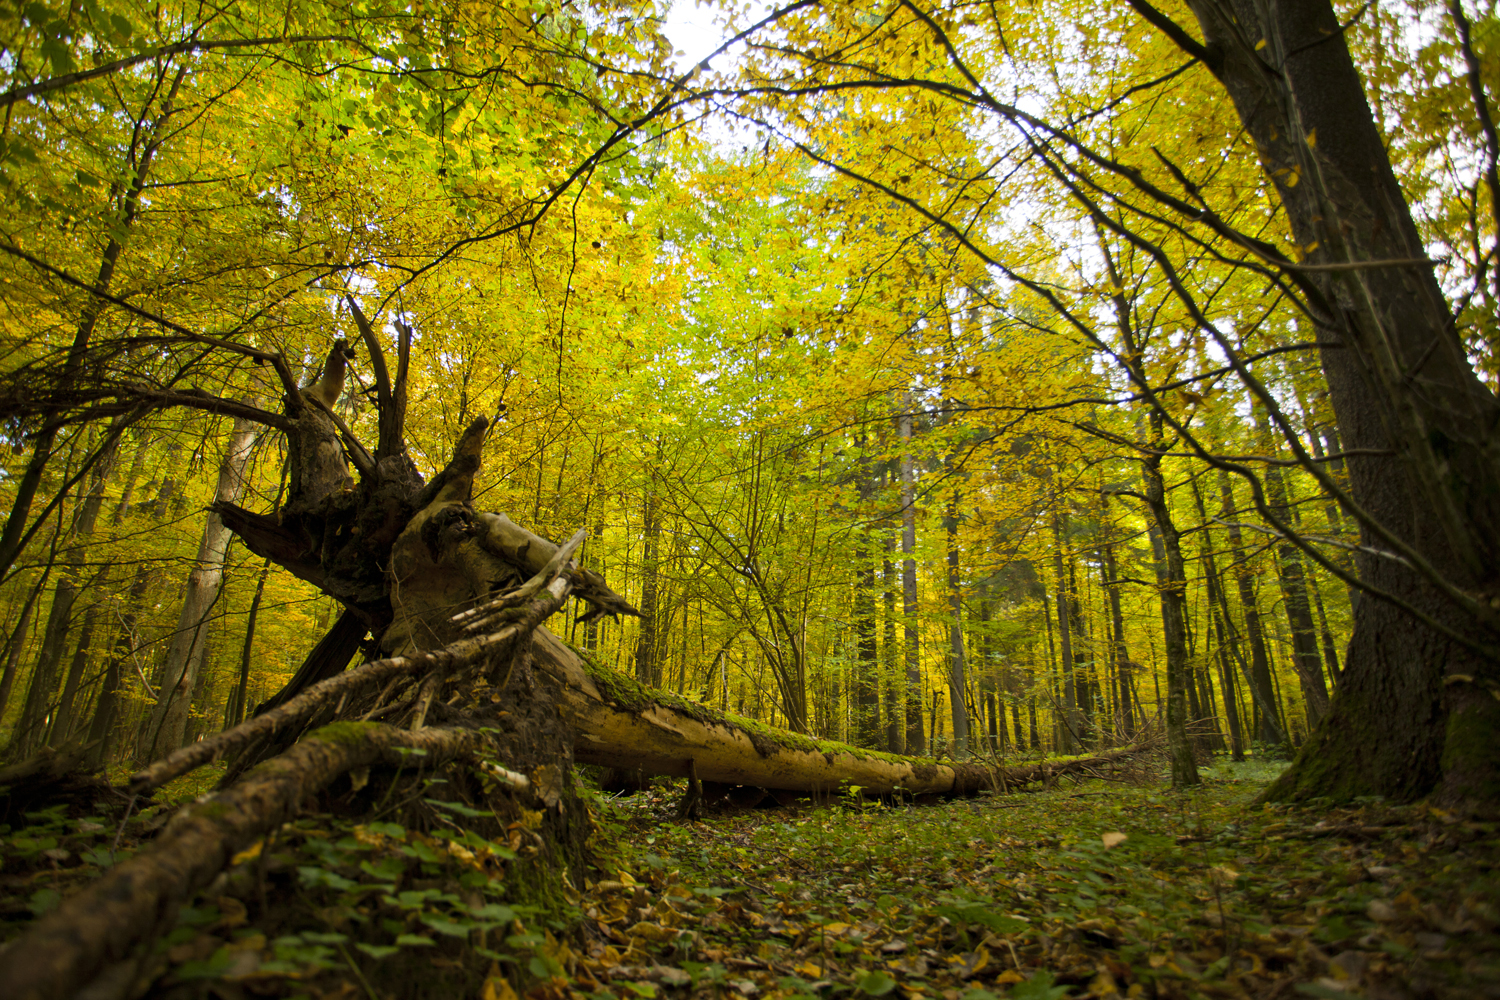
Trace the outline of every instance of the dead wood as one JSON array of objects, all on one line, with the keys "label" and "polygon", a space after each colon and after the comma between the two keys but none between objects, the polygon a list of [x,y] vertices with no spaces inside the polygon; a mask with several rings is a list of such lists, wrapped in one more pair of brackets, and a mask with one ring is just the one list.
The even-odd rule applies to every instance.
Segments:
[{"label": "dead wood", "polygon": [[873,797],[895,794],[961,796],[987,790],[995,792],[1112,765],[1156,749],[1150,741],[1080,759],[1004,768],[976,762],[943,763],[870,751],[762,727],[703,706],[647,696],[641,701],[609,695],[613,679],[606,669],[587,663],[576,651],[539,629],[531,648],[536,664],[557,679],[562,705],[578,734],[574,752],[576,762],[678,777],[692,777],[721,784],[825,795],[857,787]]},{"label": "dead wood", "polygon": [[373,661],[322,682],[284,704],[241,725],[179,749],[132,776],[129,787],[138,794],[154,790],[169,781],[280,730],[290,730],[330,705],[379,688],[388,682],[436,671],[449,672],[503,649],[534,628],[538,622],[560,608],[568,593],[567,587],[554,580],[554,590],[547,590],[543,598],[532,602],[527,618],[492,633],[458,641],[441,649]]},{"label": "dead wood", "polygon": [[13,1000],[62,1000],[88,984],[110,964],[126,959],[135,948],[170,928],[179,907],[216,877],[235,855],[293,816],[306,798],[350,770],[380,763],[400,764],[402,750],[421,749],[429,765],[472,754],[486,747],[486,736],[468,729],[426,729],[415,733],[373,723],[342,725],[314,733],[280,756],[254,769],[233,787],[183,809],[148,849],[114,868],[34,924],[0,954],[0,995]]},{"label": "dead wood", "polygon": [[5,821],[44,802],[71,799],[93,798],[110,789],[96,768],[87,767],[88,756],[98,743],[76,741],[58,749],[46,747],[30,757],[0,770],[0,821]]}]

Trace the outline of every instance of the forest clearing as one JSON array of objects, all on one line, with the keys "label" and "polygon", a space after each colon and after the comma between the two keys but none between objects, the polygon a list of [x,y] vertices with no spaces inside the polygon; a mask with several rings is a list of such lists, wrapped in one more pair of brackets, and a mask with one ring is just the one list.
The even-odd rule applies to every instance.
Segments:
[{"label": "forest clearing", "polygon": [[0,998],[335,997],[901,994],[899,1000],[1137,996],[1493,996],[1495,823],[1500,816],[1500,10],[1492,0],[1125,0],[793,0],[781,6],[653,0],[229,0],[223,4],[32,0],[0,9],[0,984]]}]

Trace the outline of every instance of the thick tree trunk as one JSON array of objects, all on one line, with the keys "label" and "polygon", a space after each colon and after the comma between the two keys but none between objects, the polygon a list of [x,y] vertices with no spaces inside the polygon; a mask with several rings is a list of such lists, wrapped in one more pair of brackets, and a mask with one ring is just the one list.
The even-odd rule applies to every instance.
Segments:
[{"label": "thick tree trunk", "polygon": [[[1439,629],[1481,645],[1494,645],[1500,628],[1489,600],[1496,594],[1500,560],[1500,440],[1494,436],[1500,405],[1475,375],[1430,264],[1420,263],[1374,270],[1359,268],[1312,273],[1322,362],[1343,441],[1349,450],[1350,492],[1359,509],[1363,544],[1379,551],[1404,546],[1430,573],[1362,553],[1358,558],[1361,580],[1427,617],[1435,627],[1379,598],[1360,599],[1340,687],[1327,719],[1268,795],[1273,798],[1378,794],[1405,801],[1439,789],[1445,801],[1490,807],[1500,799],[1500,701],[1490,695],[1496,664]],[[1189,0],[1206,39],[1205,60],[1230,95],[1284,206],[1296,244],[1309,249],[1308,264],[1425,260],[1426,251],[1383,147],[1335,11],[1327,0],[1267,7],[1252,0]]]}]

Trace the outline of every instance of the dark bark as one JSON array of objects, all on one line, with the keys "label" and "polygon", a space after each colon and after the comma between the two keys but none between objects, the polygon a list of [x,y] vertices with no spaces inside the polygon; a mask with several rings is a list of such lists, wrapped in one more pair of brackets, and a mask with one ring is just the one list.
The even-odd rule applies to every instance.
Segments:
[{"label": "dark bark", "polygon": [[45,744],[46,727],[54,705],[54,696],[58,685],[60,664],[64,656],[78,590],[76,582],[71,577],[63,577],[55,587],[41,643],[28,688],[26,701],[11,743],[11,758],[18,760],[31,756]]},{"label": "dark bark", "polygon": [[26,639],[37,598],[43,590],[47,574],[44,573],[30,589],[15,627],[11,632],[5,647],[3,672],[0,676],[0,718],[4,715],[14,684],[22,654],[26,644]]},{"label": "dark bark", "polygon": [[[1306,710],[1309,729],[1316,728],[1327,714],[1329,705],[1329,693],[1323,673],[1315,624],[1300,549],[1284,538],[1276,547],[1279,579],[1292,640],[1294,666],[1297,672]],[[1288,498],[1286,486],[1281,470],[1273,466],[1267,468],[1264,478],[1267,497],[1271,508],[1285,524],[1296,524],[1296,517]]]},{"label": "dark bark", "polygon": [[[83,682],[90,659],[99,610],[99,604],[93,604],[86,609],[69,670],[66,676],[56,712],[47,737],[48,744],[61,745],[68,741],[74,727],[74,709],[80,687]],[[101,578],[98,589],[102,591],[107,587],[107,571]]]},{"label": "dark bark", "polygon": [[286,703],[315,684],[342,673],[356,654],[368,631],[368,626],[357,612],[345,608],[331,628],[310,651],[294,676],[278,693],[255,707],[253,715],[259,716]]},{"label": "dark bark", "polygon": [[1058,663],[1055,668],[1056,678],[1062,701],[1056,708],[1059,715],[1059,752],[1066,754],[1073,751],[1075,742],[1073,736],[1076,708],[1076,702],[1072,671],[1073,658],[1071,632],[1067,610],[1069,602],[1067,591],[1063,551],[1063,538],[1060,515],[1054,513],[1052,520],[1053,546],[1053,568],[1056,585],[1056,618],[1059,640]]},{"label": "dark bark", "polygon": [[883,613],[882,656],[885,730],[884,743],[887,751],[893,753],[905,753],[905,685],[898,661],[897,616],[896,606],[898,583],[894,560],[895,540],[894,534],[888,531],[883,534],[882,586],[883,592]]},{"label": "dark bark", "polygon": [[102,767],[110,758],[126,676],[136,654],[136,640],[135,627],[139,609],[153,578],[152,572],[143,564],[138,567],[125,605],[121,612],[114,646],[107,664],[89,730],[88,742],[92,748],[88,759],[92,767]]},{"label": "dark bark", "polygon": [[[1221,473],[1219,480],[1222,499],[1220,517],[1229,523],[1228,535],[1232,560],[1250,653],[1250,676],[1246,679],[1250,685],[1256,720],[1256,740],[1267,746],[1279,746],[1285,741],[1284,731],[1277,708],[1262,622],[1257,603],[1253,570],[1243,546],[1242,533],[1237,520],[1239,516],[1227,474]],[[1227,621],[1227,603],[1224,612]]]},{"label": "dark bark", "polygon": [[[1193,750],[1187,737],[1189,664],[1186,641],[1186,576],[1179,535],[1172,518],[1167,502],[1160,455],[1150,454],[1141,461],[1146,500],[1165,556],[1160,563],[1159,590],[1167,668],[1167,692],[1166,723],[1173,787],[1184,787],[1198,784],[1199,780]],[[1161,443],[1161,424],[1158,417],[1152,420],[1155,446]]]},{"label": "dark bark", "polygon": [[271,566],[269,558],[264,563],[257,577],[257,582],[251,604],[248,610],[236,685],[226,707],[225,728],[231,728],[244,721],[254,643],[259,612]]},{"label": "dark bark", "polygon": [[945,525],[948,545],[947,560],[948,601],[950,617],[949,638],[948,679],[950,710],[953,722],[951,746],[955,759],[967,756],[970,751],[970,720],[965,695],[967,681],[960,564],[958,498],[956,494],[950,500]]},{"label": "dark bark", "polygon": [[[1310,274],[1322,363],[1348,459],[1351,500],[1360,507],[1362,542],[1374,549],[1404,548],[1408,564],[1425,563],[1426,572],[1364,553],[1357,557],[1361,581],[1395,598],[1425,619],[1368,595],[1357,606],[1342,682],[1327,719],[1268,795],[1273,799],[1376,794],[1407,801],[1437,790],[1446,802],[1480,804],[1500,802],[1500,704],[1485,685],[1495,681],[1495,661],[1464,643],[1494,646],[1499,630],[1489,599],[1496,594],[1500,560],[1500,405],[1475,375],[1430,264],[1331,271]],[[1248,0],[1189,0],[1204,35],[1209,66],[1227,90],[1280,196],[1294,238],[1312,264],[1425,259],[1425,249],[1379,136],[1337,16],[1327,0],[1267,7]]]},{"label": "dark bark", "polygon": [[1220,685],[1223,695],[1226,722],[1230,735],[1230,750],[1233,761],[1242,761],[1244,757],[1244,743],[1238,707],[1232,658],[1238,656],[1237,637],[1228,629],[1227,604],[1223,592],[1223,584],[1214,561],[1212,536],[1208,530],[1208,519],[1202,493],[1196,479],[1192,483],[1193,496],[1202,528],[1201,539],[1201,560],[1206,586],[1206,596],[1209,606],[1209,616],[1220,673]]},{"label": "dark bark", "polygon": [[[878,655],[878,628],[876,620],[875,569],[869,529],[862,529],[857,534],[854,551],[852,617],[856,654],[851,685],[853,724],[850,742],[858,746],[873,749],[882,745],[879,718],[880,665]],[[862,435],[857,442],[861,457],[856,470],[858,495],[862,506],[868,504],[874,492],[873,478],[867,460],[862,456],[867,443]]]}]

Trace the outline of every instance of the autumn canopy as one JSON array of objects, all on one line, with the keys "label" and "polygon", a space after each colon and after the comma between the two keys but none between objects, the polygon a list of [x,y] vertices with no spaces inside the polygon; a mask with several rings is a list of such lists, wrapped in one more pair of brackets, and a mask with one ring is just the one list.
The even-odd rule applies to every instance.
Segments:
[{"label": "autumn canopy", "polygon": [[127,799],[214,763],[222,791],[32,929],[6,996],[66,996],[140,958],[172,913],[319,795],[373,821],[422,774],[444,774],[440,799],[487,839],[526,829],[539,896],[564,892],[590,859],[579,764],[624,788],[654,773],[689,778],[685,816],[712,798],[968,795],[1164,753],[1174,788],[1193,786],[1210,755],[1296,756],[1269,800],[1422,799],[1477,812],[1500,802],[1500,426],[1495,343],[1500,274],[1499,22],[1487,6],[1197,0],[1171,4],[800,3],[714,8],[713,43],[665,6],[605,2],[155,5],[93,0],[1,12],[0,427],[0,725],[14,796],[87,795],[110,779]]}]

